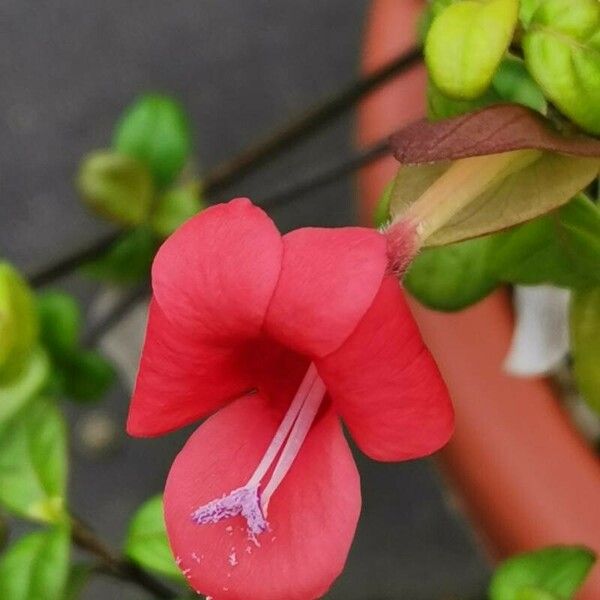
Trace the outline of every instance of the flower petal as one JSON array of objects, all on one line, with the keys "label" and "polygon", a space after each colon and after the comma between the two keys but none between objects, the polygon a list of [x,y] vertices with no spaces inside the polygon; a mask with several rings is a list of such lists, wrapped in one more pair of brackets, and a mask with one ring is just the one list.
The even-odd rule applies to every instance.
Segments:
[{"label": "flower petal", "polygon": [[372,302],[378,290],[387,265],[386,246],[385,238],[378,232],[364,228],[349,227],[336,229],[305,228],[293,231],[283,237],[284,252],[280,277],[267,314],[265,328],[274,338],[300,352],[313,356],[322,356],[335,350],[349,336]]},{"label": "flower petal", "polygon": [[404,298],[403,293],[395,278],[387,275],[372,305],[351,336],[336,352],[315,362],[320,375],[325,382],[335,408],[347,425],[358,446],[368,455],[376,460],[393,461],[422,457],[436,451],[448,441],[453,429],[453,412],[447,390],[434,361],[424,343]]},{"label": "flower petal", "polygon": [[127,430],[130,435],[147,437],[164,434],[195,421],[252,388],[252,382],[241,360],[242,349],[234,345],[228,346],[216,345],[194,335],[194,330],[176,326],[167,319],[154,298],[150,304],[147,330],[138,375],[128,417]]},{"label": "flower petal", "polygon": [[208,419],[192,436],[174,462],[165,488],[165,519],[171,546],[181,568],[193,588],[218,600],[307,600],[322,596],[342,569],[353,537],[360,510],[360,485],[357,471],[337,418],[330,408],[316,421],[292,467],[270,501],[268,517],[271,530],[258,535],[259,548],[248,539],[244,520],[238,516],[213,524],[197,525],[190,516],[196,508],[246,483],[267,447],[282,416],[263,395],[257,394],[239,399]]},{"label": "flower petal", "polygon": [[152,271],[153,287],[156,300],[169,320],[215,341],[228,342],[257,335],[260,330],[280,272],[282,252],[281,236],[270,218],[247,199],[237,199],[228,203],[210,207],[188,221],[163,244],[156,256]]}]

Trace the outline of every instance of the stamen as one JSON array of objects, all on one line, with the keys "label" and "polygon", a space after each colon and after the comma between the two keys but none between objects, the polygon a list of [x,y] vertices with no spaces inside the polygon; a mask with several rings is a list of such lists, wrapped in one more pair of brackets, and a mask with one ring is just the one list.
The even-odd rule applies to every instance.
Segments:
[{"label": "stamen", "polygon": [[310,391],[294,425],[269,482],[262,495],[262,510],[265,517],[267,517],[268,505],[272,496],[290,469],[304,441],[317,414],[319,408],[326,392],[326,388],[324,383],[319,377],[314,381]]},{"label": "stamen", "polygon": [[[246,485],[236,489],[220,498],[201,506],[192,513],[192,519],[198,524],[217,523],[227,518],[242,516],[246,520],[249,539],[258,545],[257,536],[268,529],[268,523],[266,519],[267,509],[270,499],[291,467],[313,422],[326,391],[325,385],[320,378],[315,366],[311,364],[291,404],[258,466]],[[258,490],[262,480],[279,454],[280,456],[270,480],[260,499]]]},{"label": "stamen", "polygon": [[311,363],[287,412],[279,426],[268,448],[259,465],[249,481],[247,485],[258,485],[275,459],[278,453],[286,439],[310,391],[315,380],[319,378],[315,365]]},{"label": "stamen", "polygon": [[267,530],[268,526],[261,509],[257,486],[250,487],[245,486],[235,490],[219,499],[214,500],[200,507],[192,513],[192,519],[199,524],[217,523],[224,519],[240,515],[246,519],[248,533],[249,537],[255,541],[257,535]]}]

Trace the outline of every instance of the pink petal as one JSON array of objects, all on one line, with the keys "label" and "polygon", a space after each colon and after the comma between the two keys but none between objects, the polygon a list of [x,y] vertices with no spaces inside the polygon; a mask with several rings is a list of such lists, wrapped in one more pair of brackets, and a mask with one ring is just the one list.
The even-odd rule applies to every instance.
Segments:
[{"label": "pink petal", "polygon": [[284,250],[281,274],[267,314],[265,330],[280,342],[310,356],[322,356],[336,350],[352,332],[372,302],[378,290],[387,265],[385,238],[376,231],[363,228],[351,227],[338,229],[305,228],[293,231],[283,237]]},{"label": "pink petal", "polygon": [[220,346],[198,338],[192,330],[174,326],[167,318],[154,299],[150,305],[148,323],[138,375],[128,417],[127,430],[130,435],[146,437],[164,434],[195,421],[249,390],[253,384],[242,358],[243,349],[233,346]]},{"label": "pink petal", "polygon": [[194,335],[222,342],[229,342],[257,335],[260,330],[280,272],[283,246],[280,235],[269,216],[246,199],[237,199],[228,203],[210,207],[184,224],[162,245],[154,261],[152,275],[155,298],[169,320],[192,331]]},{"label": "pink petal", "polygon": [[343,568],[354,533],[360,510],[360,485],[357,471],[337,418],[329,408],[316,421],[290,471],[273,496],[269,506],[268,519],[271,529],[258,536],[259,547],[248,539],[244,520],[238,516],[213,524],[198,525],[192,521],[191,514],[196,508],[246,483],[267,447],[282,415],[263,395],[257,394],[237,400],[207,420],[192,436],[174,462],[165,488],[165,519],[171,546],[180,566],[193,588],[218,600],[311,600],[322,596]]},{"label": "pink petal", "polygon": [[335,353],[314,362],[332,398],[334,407],[346,423],[356,443],[370,457],[383,461],[395,461],[422,457],[439,449],[448,441],[453,429],[453,411],[446,387],[432,358],[423,341],[403,296],[400,286],[392,276],[386,276],[372,305],[351,336]]}]

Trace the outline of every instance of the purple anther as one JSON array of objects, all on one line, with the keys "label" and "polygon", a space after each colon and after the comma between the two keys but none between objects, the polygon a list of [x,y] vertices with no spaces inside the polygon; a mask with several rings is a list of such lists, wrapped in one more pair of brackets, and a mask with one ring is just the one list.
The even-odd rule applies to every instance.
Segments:
[{"label": "purple anther", "polygon": [[237,489],[219,499],[215,499],[192,512],[192,519],[198,524],[216,523],[228,518],[240,515],[246,520],[248,534],[250,539],[256,540],[256,536],[268,529],[268,524],[263,515],[258,494],[258,486],[246,486]]}]

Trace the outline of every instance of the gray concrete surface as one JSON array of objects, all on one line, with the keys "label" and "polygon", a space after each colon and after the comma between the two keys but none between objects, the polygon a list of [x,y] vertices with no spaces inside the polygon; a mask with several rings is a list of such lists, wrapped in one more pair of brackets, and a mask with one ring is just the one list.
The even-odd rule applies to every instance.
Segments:
[{"label": "gray concrete surface", "polygon": [[[356,75],[366,0],[290,1],[181,0],[172,3],[153,0],[57,0],[53,1],[1,0],[0,7],[0,255],[30,271],[97,236],[105,227],[81,208],[70,184],[81,154],[108,143],[110,129],[123,106],[142,90],[160,90],[179,96],[193,119],[199,163],[207,169]],[[398,465],[375,464],[359,457],[364,493],[364,511],[347,569],[328,597],[338,600],[441,600],[445,598],[471,598],[481,590],[488,572],[465,523],[449,504],[432,464],[423,461]],[[92,459],[76,435],[72,451],[71,502],[76,512],[93,523],[112,544],[120,544],[128,518],[142,500],[161,489],[169,464],[189,431],[153,441],[126,440],[122,433],[115,451]],[[244,194],[259,200],[264,194],[330,160],[350,154],[353,124],[349,115],[268,169],[237,184],[229,195]],[[352,222],[355,197],[351,179],[330,186],[273,214],[283,229],[310,224],[338,225]],[[99,577],[84,593],[85,600],[147,598],[146,594]],[[127,408],[127,394],[117,391],[98,409],[121,427]],[[96,292],[95,286],[76,277],[64,283],[86,300]],[[77,432],[88,409],[70,408],[70,421]]]}]

